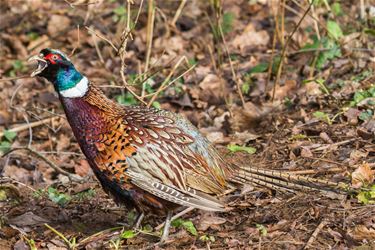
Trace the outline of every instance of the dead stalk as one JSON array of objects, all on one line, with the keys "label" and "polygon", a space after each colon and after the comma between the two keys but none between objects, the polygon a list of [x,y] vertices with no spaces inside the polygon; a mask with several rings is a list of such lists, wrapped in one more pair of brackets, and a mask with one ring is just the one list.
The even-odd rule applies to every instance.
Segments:
[{"label": "dead stalk", "polygon": [[154,24],[155,14],[155,10],[154,1],[152,0],[148,0],[148,18],[147,25],[146,44],[147,50],[146,55],[145,70],[143,71],[147,72],[148,70],[149,65],[150,61],[152,45],[153,36]]},{"label": "dead stalk", "polygon": [[[165,85],[168,83],[170,79],[173,75],[175,71],[185,59],[186,63],[187,62],[187,58],[184,56],[179,59],[179,60],[173,68],[169,74],[162,83],[156,92],[152,94],[152,98],[150,100],[147,105],[147,107],[150,107],[157,97],[160,92],[164,89],[165,89]],[[167,86],[169,86],[178,79],[195,67],[193,66],[190,68],[180,76],[168,84]]]},{"label": "dead stalk", "polygon": [[89,32],[94,34],[98,37],[105,41],[117,52],[118,52],[118,49],[117,48],[109,39],[102,35],[96,32],[95,31],[95,30],[89,27],[85,26],[85,27]]},{"label": "dead stalk", "polygon": [[[9,131],[18,133],[24,130],[31,129],[31,128],[39,126],[44,124],[47,123],[51,122],[52,120],[58,118],[56,117],[49,117],[51,118],[46,118],[41,120],[29,123],[26,123],[19,126],[15,127],[11,129],[9,129]],[[0,136],[1,138],[4,134],[4,132],[0,132]]]},{"label": "dead stalk", "polygon": [[314,0],[310,2],[310,4],[307,10],[306,10],[301,18],[291,33],[288,37],[283,47],[282,52],[280,58],[280,62],[278,65],[275,82],[274,84],[272,96],[272,102],[274,99],[276,87],[279,83],[282,71],[284,59],[286,55],[286,51],[290,42],[292,37],[299,27],[309,11],[310,11],[311,7],[314,2]]},{"label": "dead stalk", "polygon": [[243,106],[245,105],[245,101],[243,96],[239,80],[234,69],[233,63],[231,59],[229,51],[224,35],[221,25],[218,25],[219,31],[224,47],[226,53],[228,58],[231,70],[232,76],[233,81],[235,82],[237,87],[238,93],[240,97],[242,105]]},{"label": "dead stalk", "polygon": [[315,240],[322,229],[328,224],[328,220],[327,219],[323,219],[320,223],[316,228],[307,242],[304,248],[302,249],[308,249],[310,248],[312,244]]},{"label": "dead stalk", "polygon": [[46,163],[53,169],[57,172],[68,177],[71,180],[77,181],[81,181],[83,178],[77,175],[73,174],[70,173],[64,170],[55,164],[50,160],[38,152],[33,149],[29,147],[15,147],[11,149],[3,155],[0,157],[4,157],[16,151],[24,150],[27,151],[38,158],[42,160]]},{"label": "dead stalk", "polygon": [[188,0],[182,0],[177,10],[173,19],[171,23],[172,26],[176,26],[175,25],[178,19],[181,14],[182,10],[184,7],[187,1]]}]

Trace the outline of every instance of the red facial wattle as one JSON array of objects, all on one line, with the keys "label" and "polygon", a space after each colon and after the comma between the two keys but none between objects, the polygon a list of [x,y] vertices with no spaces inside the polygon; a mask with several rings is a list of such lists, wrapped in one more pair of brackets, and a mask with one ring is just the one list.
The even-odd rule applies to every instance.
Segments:
[{"label": "red facial wattle", "polygon": [[44,58],[44,59],[49,61],[53,64],[56,64],[57,63],[56,60],[61,60],[61,57],[59,55],[55,54],[51,54],[53,53],[46,55]]}]

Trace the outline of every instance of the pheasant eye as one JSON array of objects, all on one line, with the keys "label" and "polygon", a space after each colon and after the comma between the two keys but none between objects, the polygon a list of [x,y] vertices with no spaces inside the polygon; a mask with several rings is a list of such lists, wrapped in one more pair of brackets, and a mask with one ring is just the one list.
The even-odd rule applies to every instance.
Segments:
[{"label": "pheasant eye", "polygon": [[54,54],[54,55],[51,56],[51,59],[54,60],[54,61],[59,59],[59,56]]}]

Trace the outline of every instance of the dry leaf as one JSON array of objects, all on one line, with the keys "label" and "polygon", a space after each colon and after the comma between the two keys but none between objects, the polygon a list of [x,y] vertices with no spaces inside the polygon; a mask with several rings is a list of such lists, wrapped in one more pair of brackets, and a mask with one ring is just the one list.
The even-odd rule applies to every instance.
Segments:
[{"label": "dry leaf", "polygon": [[259,31],[256,31],[253,23],[249,23],[246,27],[241,35],[237,35],[233,40],[231,44],[233,47],[238,48],[243,52],[246,47],[263,46],[265,46],[269,44],[270,38],[267,31],[263,30]]},{"label": "dry leaf", "polygon": [[49,17],[49,20],[47,30],[49,35],[53,36],[65,30],[70,26],[71,20],[71,19],[65,16],[61,15],[53,15]]},{"label": "dry leaf", "polygon": [[375,179],[375,170],[372,170],[368,163],[364,163],[356,169],[352,174],[352,186],[355,188],[359,188],[365,185],[371,184]]},{"label": "dry leaf", "polygon": [[63,134],[62,133],[59,137],[58,142],[57,140],[56,150],[58,151],[62,151],[66,149],[70,146],[70,138]]},{"label": "dry leaf", "polygon": [[226,88],[225,87],[225,81],[221,78],[214,74],[208,74],[203,80],[203,81],[199,83],[199,87],[204,91],[200,91],[199,95],[199,99],[209,103],[210,104],[218,104],[224,101],[224,98],[227,92]]},{"label": "dry leaf", "polygon": [[74,165],[75,171],[76,174],[83,177],[88,175],[91,169],[89,163],[85,160],[82,159],[80,162],[80,164],[76,164]]},{"label": "dry leaf", "polygon": [[[277,100],[283,100],[286,98],[284,97],[290,96],[291,92],[296,88],[297,84],[298,83],[294,80],[286,80],[284,85],[282,86],[277,85],[275,88],[275,92],[274,99]],[[269,95],[272,96],[273,94],[273,90],[270,90]]]},{"label": "dry leaf", "polygon": [[225,218],[220,217],[211,215],[210,213],[204,213],[203,215],[197,224],[197,229],[201,231],[206,231],[210,226],[223,224],[224,223],[227,221]]},{"label": "dry leaf", "polygon": [[244,106],[245,107],[234,105],[231,108],[232,117],[229,120],[231,127],[232,131],[243,131],[252,128],[257,125],[260,120],[268,114],[281,106],[277,100],[272,103],[266,103],[262,106],[257,106],[251,102],[246,102]]},{"label": "dry leaf", "polygon": [[9,224],[14,225],[18,227],[22,227],[39,225],[50,222],[48,220],[36,215],[32,212],[27,212],[23,214],[9,219]]},{"label": "dry leaf", "polygon": [[371,228],[367,228],[366,226],[362,225],[357,225],[354,230],[350,232],[350,234],[354,239],[359,240],[374,240],[375,238],[375,229]]}]

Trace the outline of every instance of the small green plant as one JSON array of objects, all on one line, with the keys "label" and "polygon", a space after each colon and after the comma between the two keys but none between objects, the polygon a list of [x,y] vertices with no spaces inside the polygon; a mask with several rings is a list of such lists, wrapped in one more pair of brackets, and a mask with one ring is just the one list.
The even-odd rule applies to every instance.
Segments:
[{"label": "small green plant", "polygon": [[27,71],[27,67],[25,66],[23,61],[21,60],[16,60],[12,62],[12,68],[10,72],[9,71],[9,75],[10,77],[14,77],[18,74],[16,73],[25,73]]},{"label": "small green plant", "polygon": [[137,104],[137,100],[135,98],[131,93],[127,92],[127,93],[120,95],[116,96],[116,99],[118,103],[123,105],[128,106]]},{"label": "small green plant", "polygon": [[371,204],[375,204],[375,185],[372,185],[370,189],[371,190],[366,190],[359,192],[359,194],[357,196],[358,201],[361,203],[366,204],[364,205]]},{"label": "small green plant", "polygon": [[304,140],[308,138],[306,135],[302,134],[297,134],[292,136],[288,139],[291,141],[298,140]]},{"label": "small green plant", "polygon": [[317,51],[317,56],[315,65],[317,69],[321,69],[330,61],[336,58],[341,56],[341,50],[339,45],[338,40],[343,37],[343,32],[340,27],[340,26],[337,22],[332,20],[327,20],[327,36],[322,36],[320,41],[316,35],[312,35],[313,43],[305,45],[301,50],[301,52],[306,51]]},{"label": "small green plant", "polygon": [[5,130],[3,133],[3,137],[0,141],[0,152],[5,153],[10,150],[13,140],[16,138],[17,134],[16,132],[9,130]]},{"label": "small green plant", "polygon": [[118,7],[113,10],[114,14],[112,18],[114,22],[124,22],[126,19],[127,10],[126,9],[124,6],[120,6]]},{"label": "small green plant", "polygon": [[317,111],[313,113],[313,116],[321,121],[322,121],[330,125],[332,125],[332,121],[329,116],[329,115],[325,113],[320,111]]},{"label": "small green plant", "polygon": [[267,63],[259,63],[259,64],[250,69],[247,73],[244,74],[244,82],[241,88],[241,89],[244,94],[248,94],[250,90],[251,86],[253,86],[254,82],[253,84],[252,76],[257,73],[262,73],[267,71],[269,66],[269,64]]},{"label": "small green plant", "polygon": [[192,221],[188,220],[184,220],[180,218],[179,219],[173,220],[171,223],[171,225],[178,228],[182,228],[189,232],[191,234],[195,236],[199,235]]},{"label": "small green plant", "polygon": [[241,146],[233,144],[229,144],[228,146],[227,144],[227,148],[232,152],[237,152],[241,151],[245,152],[249,154],[254,154],[256,152],[256,148],[252,147]]},{"label": "small green plant", "polygon": [[72,199],[73,198],[69,195],[64,193],[59,192],[59,191],[52,187],[49,187],[47,190],[47,194],[49,199],[55,203],[61,206],[64,206],[68,204]]},{"label": "small green plant", "polygon": [[[359,103],[368,98],[375,98],[375,86],[372,86],[366,90],[360,90],[356,91],[353,97],[353,99],[350,103],[350,106],[357,106]],[[369,99],[369,101],[367,104],[374,106],[375,106],[375,104],[373,100]]]},{"label": "small green plant", "polygon": [[260,224],[256,224],[256,228],[257,228],[261,236],[266,236],[267,234],[267,229],[264,225]]},{"label": "small green plant", "polygon": [[94,197],[95,197],[96,193],[94,189],[88,189],[81,192],[79,192],[73,195],[71,195],[61,192],[56,189],[52,187],[48,187],[46,190],[42,189],[39,189],[34,192],[33,193],[33,197],[37,199],[46,198],[61,206],[65,206],[72,201],[80,201],[90,199]]},{"label": "small green plant", "polygon": [[25,236],[23,236],[23,238],[27,243],[30,249],[31,250],[38,250],[38,248],[37,248],[34,240],[33,239],[29,239]]},{"label": "small green plant", "polygon": [[215,242],[215,237],[211,235],[207,235],[205,234],[201,236],[198,238],[202,241],[207,242]]},{"label": "small green plant", "polygon": [[76,237],[72,237],[70,240],[67,238],[60,232],[51,226],[47,224],[44,224],[45,226],[46,227],[62,239],[68,247],[70,249],[75,249],[77,248],[77,244]]},{"label": "small green plant", "polygon": [[128,239],[133,238],[138,234],[140,233],[138,232],[133,231],[135,230],[127,230],[122,233],[120,238],[123,239]]}]

